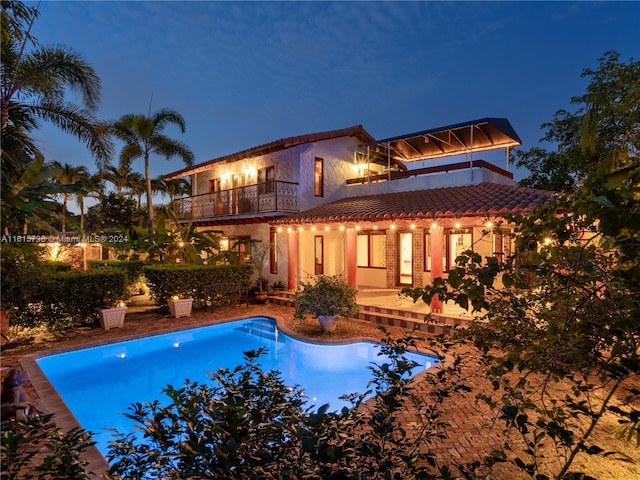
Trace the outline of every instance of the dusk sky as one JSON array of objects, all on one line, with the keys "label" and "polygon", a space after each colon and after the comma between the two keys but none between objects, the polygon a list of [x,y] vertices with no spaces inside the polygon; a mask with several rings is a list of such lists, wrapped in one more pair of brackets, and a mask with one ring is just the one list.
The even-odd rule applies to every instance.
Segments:
[{"label": "dusk sky", "polygon": [[[153,95],[151,111],[167,108],[180,112],[188,123],[184,136],[172,126],[165,133],[186,143],[195,153],[196,163],[286,137],[362,124],[377,140],[486,117],[507,117],[520,136],[525,150],[537,145],[542,133],[539,126],[561,108],[574,111],[569,99],[584,92],[587,80],[580,77],[584,67],[595,68],[606,50],[618,50],[624,63],[640,57],[640,2],[222,2],[43,1],[33,32],[42,44],[63,44],[82,54],[100,76],[103,88],[98,117],[107,121],[128,113],[147,113]],[[75,138],[48,126],[35,134],[47,159],[96,168],[86,148]],[[152,159],[153,177],[182,168],[181,160]],[[484,158],[504,167],[504,151],[496,155],[479,154],[473,158]],[[132,168],[143,172],[142,162],[135,162]]]}]

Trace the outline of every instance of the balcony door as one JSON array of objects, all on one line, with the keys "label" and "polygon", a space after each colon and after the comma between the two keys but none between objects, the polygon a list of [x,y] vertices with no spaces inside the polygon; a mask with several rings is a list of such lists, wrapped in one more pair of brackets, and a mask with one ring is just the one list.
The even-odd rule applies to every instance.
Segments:
[{"label": "balcony door", "polygon": [[246,208],[244,194],[244,189],[246,178],[244,174],[234,174],[232,178],[232,211],[236,214],[243,213],[247,210]]}]

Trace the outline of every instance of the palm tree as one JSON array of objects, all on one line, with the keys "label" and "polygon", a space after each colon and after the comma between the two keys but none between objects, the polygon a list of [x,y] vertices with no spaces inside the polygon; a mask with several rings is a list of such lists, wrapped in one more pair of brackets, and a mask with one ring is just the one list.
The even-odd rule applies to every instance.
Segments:
[{"label": "palm tree", "polygon": [[[2,137],[30,139],[28,134],[39,127],[39,122],[43,120],[53,123],[63,131],[75,135],[88,146],[99,167],[109,163],[113,147],[105,125],[97,121],[91,112],[96,109],[100,96],[101,83],[93,68],[77,53],[66,47],[46,47],[38,45],[30,34],[31,28],[39,13],[37,8],[26,7],[18,1],[2,0],[2,53],[0,61],[1,69],[1,117]],[[83,108],[64,99],[67,87],[79,91],[82,97]],[[3,152],[7,145],[3,142],[2,151],[3,163],[14,157]],[[34,142],[30,141],[28,148],[40,154]]]},{"label": "palm tree", "polygon": [[102,184],[102,180],[98,174],[93,175],[87,175],[81,178],[78,183],[82,190],[76,193],[76,200],[80,210],[80,231],[84,233],[85,207],[85,198],[90,197],[98,199],[102,197],[104,187]]},{"label": "palm tree", "polygon": [[[53,168],[59,171],[55,178],[56,183],[63,185],[73,185],[79,188],[82,188],[81,182],[85,182],[89,177],[89,173],[86,167],[82,166],[77,166],[75,167],[67,163],[63,164],[56,161],[51,162]],[[71,194],[66,192],[62,194],[62,212],[61,231],[66,233],[66,224],[67,204]]]},{"label": "palm tree", "polygon": [[149,116],[142,114],[129,114],[122,116],[118,121],[111,123],[112,133],[125,143],[120,155],[121,164],[128,165],[137,158],[144,158],[145,170],[147,205],[148,212],[147,227],[151,234],[153,230],[153,222],[152,179],[150,169],[150,156],[154,154],[162,156],[168,160],[174,157],[180,157],[188,167],[193,164],[194,154],[184,143],[172,139],[161,133],[168,124],[173,124],[179,127],[183,134],[187,128],[183,117],[177,112],[167,109],[163,109]]},{"label": "palm tree", "polygon": [[123,190],[126,188],[130,188],[131,185],[142,180],[142,178],[139,173],[133,172],[130,166],[120,164],[118,167],[108,166],[101,171],[100,174],[101,178],[113,184],[119,196],[123,196]]},{"label": "palm tree", "polygon": [[176,197],[184,195],[188,195],[192,193],[192,188],[190,180],[185,178],[178,178],[171,180],[162,180],[163,186],[164,184],[163,192],[169,196],[169,205],[172,206]]},{"label": "palm tree", "polygon": [[137,199],[137,207],[140,211],[142,207],[141,202],[142,197],[146,192],[146,183],[144,177],[141,173],[137,172],[133,172],[131,176],[131,181],[128,186],[131,196],[135,196]]}]

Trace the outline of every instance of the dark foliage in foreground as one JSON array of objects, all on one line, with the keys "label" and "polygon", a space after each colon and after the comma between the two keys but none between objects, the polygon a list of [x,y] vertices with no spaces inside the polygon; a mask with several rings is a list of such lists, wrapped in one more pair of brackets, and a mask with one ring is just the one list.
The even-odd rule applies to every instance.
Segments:
[{"label": "dark foliage in foreground", "polygon": [[[373,366],[372,388],[377,394],[371,402],[362,402],[368,392],[346,396],[353,407],[337,412],[324,405],[315,410],[308,405],[301,388],[287,386],[278,372],[264,372],[257,363],[262,351],[245,352],[246,363],[232,370],[222,369],[212,374],[213,386],[187,381],[180,389],[169,386],[164,391],[169,401],[164,405],[157,401],[147,404],[134,404],[127,416],[136,422],[138,433],[117,433],[107,458],[112,465],[108,478],[146,479],[151,478],[183,479],[192,478],[258,479],[416,479],[451,478],[447,467],[439,467],[429,448],[444,435],[445,425],[439,419],[442,399],[454,391],[466,388],[459,381],[459,361],[437,366],[437,373],[429,373],[426,380],[436,386],[431,395],[418,397],[413,390],[413,381],[406,376],[415,365],[402,355],[411,339],[389,340],[380,352],[389,356],[389,362]],[[410,423],[405,418],[409,410],[417,412]]]}]

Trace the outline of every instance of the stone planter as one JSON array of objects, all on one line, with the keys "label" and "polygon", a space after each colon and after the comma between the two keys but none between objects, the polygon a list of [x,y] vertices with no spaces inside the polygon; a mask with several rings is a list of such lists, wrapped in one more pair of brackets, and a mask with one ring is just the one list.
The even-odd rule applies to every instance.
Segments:
[{"label": "stone planter", "polygon": [[99,308],[98,311],[99,314],[101,327],[107,330],[111,328],[119,328],[123,326],[127,307],[117,307],[113,308]]},{"label": "stone planter", "polygon": [[168,303],[169,305],[171,316],[176,318],[183,317],[187,317],[191,315],[193,302],[193,298],[186,298],[184,299],[169,299]]},{"label": "stone planter", "polygon": [[318,316],[318,318],[322,331],[327,332],[334,332],[336,328],[338,316],[337,315],[333,316]]}]

